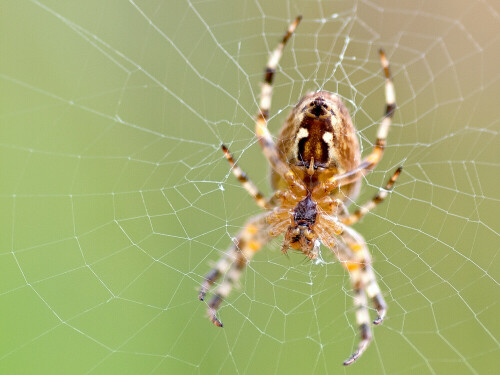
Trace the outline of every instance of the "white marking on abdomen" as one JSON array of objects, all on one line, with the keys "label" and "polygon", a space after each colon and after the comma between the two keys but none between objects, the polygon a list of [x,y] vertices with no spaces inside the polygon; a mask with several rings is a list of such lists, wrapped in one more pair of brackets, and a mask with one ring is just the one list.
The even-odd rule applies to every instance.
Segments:
[{"label": "white marking on abdomen", "polygon": [[300,127],[295,139],[294,151],[295,155],[293,156],[296,158],[298,158],[298,143],[299,143],[301,139],[306,138],[309,136],[309,133],[307,129],[302,127]]}]

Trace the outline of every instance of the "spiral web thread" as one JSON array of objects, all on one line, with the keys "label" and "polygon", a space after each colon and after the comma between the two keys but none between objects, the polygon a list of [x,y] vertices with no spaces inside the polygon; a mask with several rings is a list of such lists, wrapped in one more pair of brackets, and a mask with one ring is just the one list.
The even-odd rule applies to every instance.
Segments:
[{"label": "spiral web thread", "polygon": [[383,80],[377,50],[383,46],[391,63],[398,105],[382,162],[364,181],[361,196],[349,206],[352,211],[376,193],[399,164],[405,169],[389,198],[354,227],[366,238],[380,286],[390,307],[384,325],[374,328],[374,342],[349,372],[391,374],[424,373],[491,374],[499,364],[499,205],[498,100],[500,93],[500,9],[493,1],[413,2],[381,1],[285,1],[271,4],[261,1],[223,1],[151,2],[147,1],[62,3],[42,0],[3,4],[0,68],[1,169],[2,235],[0,251],[0,373],[124,373],[158,374],[169,373],[336,373],[359,340],[348,276],[329,250],[322,248],[321,262],[312,263],[296,252],[285,258],[279,250],[281,239],[276,239],[258,253],[219,312],[225,328],[214,327],[205,316],[206,304],[198,301],[196,290],[213,261],[219,258],[249,217],[261,212],[231,174],[219,145],[228,144],[240,165],[264,193],[270,194],[266,165],[253,132],[264,63],[291,20],[301,13],[304,19],[287,46],[277,72],[269,128],[275,135],[292,106],[308,91],[322,89],[338,93],[346,103],[357,128],[364,156],[371,150],[384,109]]}]

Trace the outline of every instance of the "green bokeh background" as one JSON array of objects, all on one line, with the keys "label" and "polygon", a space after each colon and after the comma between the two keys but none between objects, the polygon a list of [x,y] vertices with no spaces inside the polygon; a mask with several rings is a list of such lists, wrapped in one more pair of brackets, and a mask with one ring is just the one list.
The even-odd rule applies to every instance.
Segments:
[{"label": "green bokeh background", "polygon": [[[499,367],[499,249],[500,169],[498,103],[500,92],[500,9],[494,1],[213,1],[6,1],[0,2],[0,316],[0,374],[367,374],[495,374]],[[294,15],[303,14],[304,20],[286,50],[277,77],[270,129],[276,133],[291,106],[307,91],[322,88],[339,93],[345,100],[358,127],[364,154],[369,153],[383,109],[383,81],[376,49],[384,46],[391,61],[399,105],[383,162],[366,180],[359,202],[369,198],[401,162],[406,167],[391,198],[356,226],[369,243],[380,284],[390,308],[388,320],[374,330],[374,342],[358,363],[346,369],[340,365],[356,346],[357,335],[348,276],[327,250],[323,249],[324,264],[312,265],[296,253],[287,258],[280,253],[278,239],[256,256],[240,284],[219,312],[225,329],[216,328],[205,318],[205,304],[198,301],[196,290],[212,261],[216,260],[248,217],[259,211],[231,175],[218,147],[227,142],[246,171],[269,194],[265,164],[252,132],[264,60]]]}]

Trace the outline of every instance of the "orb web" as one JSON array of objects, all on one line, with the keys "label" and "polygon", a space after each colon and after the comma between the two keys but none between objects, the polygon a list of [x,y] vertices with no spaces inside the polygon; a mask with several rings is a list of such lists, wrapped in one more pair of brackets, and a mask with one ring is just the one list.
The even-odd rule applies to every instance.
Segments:
[{"label": "orb web", "polygon": [[258,1],[178,2],[150,1],[66,3],[36,0],[3,4],[0,63],[1,175],[2,227],[0,265],[0,370],[6,373],[122,373],[153,374],[176,373],[335,373],[359,341],[348,276],[331,252],[323,246],[321,262],[314,264],[298,253],[282,256],[279,237],[257,254],[218,313],[225,326],[217,329],[206,317],[206,303],[197,301],[197,290],[212,262],[222,255],[249,217],[261,212],[232,175],[219,147],[227,143],[240,165],[264,193],[271,194],[266,162],[253,134],[264,64],[291,20],[301,13],[304,19],[286,47],[276,75],[269,128],[275,135],[290,110],[305,92],[322,89],[338,93],[349,108],[365,156],[371,151],[384,110],[384,82],[377,51],[382,46],[390,59],[398,105],[382,162],[364,180],[360,197],[349,206],[351,211],[372,197],[400,164],[405,168],[389,198],[354,227],[367,239],[378,280],[390,309],[385,323],[373,329],[374,342],[349,372],[386,374],[427,373],[478,374],[492,372],[499,364],[498,284],[499,268],[498,115],[495,110],[500,89],[499,52],[499,7],[492,1],[397,2],[393,1]]}]

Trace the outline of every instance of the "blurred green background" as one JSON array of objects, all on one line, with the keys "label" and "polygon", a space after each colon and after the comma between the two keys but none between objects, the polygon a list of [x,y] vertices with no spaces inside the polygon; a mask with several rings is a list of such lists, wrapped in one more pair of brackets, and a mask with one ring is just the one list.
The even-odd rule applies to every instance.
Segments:
[{"label": "blurred green background", "polygon": [[[500,8],[496,1],[129,1],[6,1],[0,4],[0,373],[5,374],[419,374],[494,374],[500,367],[499,339],[500,171],[498,100],[500,93]],[[351,354],[358,340],[348,276],[327,249],[323,249],[324,264],[311,264],[298,254],[281,255],[278,238],[255,257],[240,283],[219,311],[225,329],[214,327],[205,316],[206,304],[198,301],[196,290],[210,266],[226,248],[249,216],[260,212],[231,174],[218,146],[227,143],[243,167],[263,191],[270,193],[266,164],[254,137],[253,122],[265,60],[289,23],[299,13],[305,18],[287,47],[278,72],[269,128],[276,133],[293,104],[308,91],[322,88],[339,93],[346,102],[357,127],[364,154],[370,151],[384,107],[383,80],[377,50],[384,47],[391,61],[399,105],[389,137],[387,151],[377,170],[367,177],[359,200],[352,207],[371,197],[401,162],[406,168],[390,198],[355,227],[365,236],[374,258],[374,266],[389,307],[388,320],[374,330],[374,342],[359,361],[346,369],[340,363]]]}]

